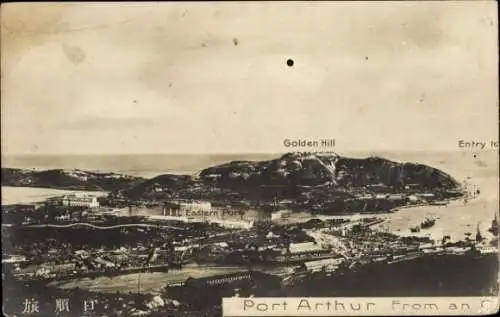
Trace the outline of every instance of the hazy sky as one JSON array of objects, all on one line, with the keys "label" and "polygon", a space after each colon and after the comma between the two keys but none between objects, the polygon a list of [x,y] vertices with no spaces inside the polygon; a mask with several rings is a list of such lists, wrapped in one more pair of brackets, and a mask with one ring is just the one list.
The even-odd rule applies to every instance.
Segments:
[{"label": "hazy sky", "polygon": [[[496,2],[449,2],[357,3],[259,3],[65,4],[8,4],[2,6],[2,149],[4,154],[25,153],[49,154],[62,153],[189,153],[282,152],[285,138],[335,138],[338,150],[433,150],[456,149],[458,140],[498,140],[497,18]],[[295,61],[293,68],[286,65],[288,57]]]}]

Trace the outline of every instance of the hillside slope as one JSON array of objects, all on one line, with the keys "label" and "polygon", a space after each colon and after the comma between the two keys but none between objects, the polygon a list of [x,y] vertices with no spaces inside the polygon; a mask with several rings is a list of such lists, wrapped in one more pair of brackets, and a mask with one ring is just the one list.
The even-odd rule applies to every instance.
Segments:
[{"label": "hillside slope", "polygon": [[113,191],[131,199],[179,198],[204,199],[215,201],[269,201],[277,197],[294,200],[307,196],[319,201],[347,199],[370,193],[375,186],[387,193],[403,193],[410,187],[421,192],[442,193],[448,191],[461,191],[460,185],[453,177],[438,169],[425,165],[414,163],[400,163],[377,157],[359,158],[342,157],[334,153],[288,153],[276,159],[261,161],[235,161],[203,169],[194,175],[176,175],[166,174],[147,179],[112,173],[102,173],[77,170],[57,170],[37,171],[2,168],[2,186],[22,186]]},{"label": "hillside slope", "polygon": [[174,197],[208,199],[217,200],[224,199],[241,200],[269,200],[276,196],[293,199],[308,192],[329,196],[333,193],[337,196],[352,197],[352,192],[360,192],[373,185],[385,187],[388,192],[402,192],[408,185],[417,188],[423,192],[431,192],[451,190],[458,190],[460,186],[458,182],[446,173],[430,166],[413,163],[400,163],[377,157],[371,157],[364,159],[359,159],[343,157],[333,153],[289,153],[275,159],[263,161],[235,161],[203,169],[194,176],[162,175],[139,183],[124,191],[125,196],[134,197]]},{"label": "hillside slope", "polygon": [[444,189],[456,189],[460,184],[449,175],[435,168],[425,165],[413,163],[399,163],[376,157],[371,157],[364,159],[359,159],[343,157],[333,153],[320,154],[314,153],[289,153],[277,159],[259,162],[233,162],[208,168],[201,171],[199,175],[202,181],[210,182],[218,186],[229,187],[247,186],[278,185],[282,186],[293,185],[309,186],[328,185],[338,188],[343,187],[347,188],[360,187],[371,185],[384,185],[390,187],[402,188],[407,185],[417,185],[425,190]]},{"label": "hillside slope", "polygon": [[78,170],[66,170],[58,169],[41,171],[7,168],[2,168],[2,186],[13,186],[40,187],[62,189],[96,190],[109,191],[117,190],[128,186],[136,182],[142,181],[142,178],[114,173],[107,173],[93,172]]}]

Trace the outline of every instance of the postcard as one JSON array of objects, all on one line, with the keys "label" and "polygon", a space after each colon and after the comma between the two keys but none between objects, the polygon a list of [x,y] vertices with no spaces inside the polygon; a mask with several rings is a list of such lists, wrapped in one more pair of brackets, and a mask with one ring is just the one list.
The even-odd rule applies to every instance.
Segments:
[{"label": "postcard", "polygon": [[1,6],[2,284],[2,314],[13,317],[150,316],[318,316],[485,315],[499,312],[498,224],[499,216],[498,21],[496,1],[356,1],[252,2],[7,3]]}]

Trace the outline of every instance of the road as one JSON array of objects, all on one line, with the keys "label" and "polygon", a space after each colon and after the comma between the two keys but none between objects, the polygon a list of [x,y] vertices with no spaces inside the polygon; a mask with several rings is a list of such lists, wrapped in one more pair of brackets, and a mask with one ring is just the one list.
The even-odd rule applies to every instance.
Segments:
[{"label": "road", "polygon": [[65,228],[67,228],[77,226],[85,226],[97,229],[104,230],[120,228],[127,227],[145,227],[166,228],[179,230],[183,230],[184,228],[177,227],[173,226],[163,225],[141,224],[126,224],[107,226],[98,226],[88,223],[71,223],[73,224],[62,225],[50,224],[30,225],[24,226],[28,228],[42,227]]}]

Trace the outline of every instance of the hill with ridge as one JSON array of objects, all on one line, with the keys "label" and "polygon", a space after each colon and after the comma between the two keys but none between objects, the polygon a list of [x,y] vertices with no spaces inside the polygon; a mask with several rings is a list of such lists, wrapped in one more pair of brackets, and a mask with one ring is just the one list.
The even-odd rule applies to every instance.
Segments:
[{"label": "hill with ridge", "polygon": [[2,186],[42,187],[46,188],[63,189],[91,190],[104,191],[112,191],[121,189],[130,185],[136,182],[143,181],[143,178],[114,173],[107,173],[84,171],[76,169],[72,170],[56,169],[39,171],[33,170],[9,168],[2,168]]},{"label": "hill with ridge", "polygon": [[455,192],[460,190],[460,184],[453,177],[438,169],[425,165],[414,163],[400,163],[377,157],[371,157],[363,159],[343,157],[333,153],[288,153],[276,159],[261,161],[234,161],[206,168],[193,175],[163,175],[138,183],[123,191],[125,196],[140,197],[168,197],[219,200],[223,199],[236,200],[267,201],[277,197],[285,199],[297,199],[305,194],[334,196],[339,197],[355,197],[354,193],[366,192],[373,187],[383,188],[388,193],[403,192],[410,186],[422,192],[444,193],[448,191]]},{"label": "hill with ridge", "polygon": [[[404,195],[423,193],[433,195],[436,201],[460,196],[462,191],[460,184],[453,177],[442,171],[427,165],[410,162],[401,163],[378,157],[358,158],[344,157],[332,152],[322,153],[307,153],[301,152],[286,154],[274,159],[258,161],[234,161],[206,168],[193,175],[179,175],[165,174],[148,179],[113,173],[103,173],[78,170],[56,170],[38,171],[2,168],[2,186],[20,186],[111,191],[114,196],[121,196],[130,200],[135,200],[198,199],[208,200],[216,203],[247,203],[254,206],[267,205],[277,200],[289,201],[292,207],[325,209],[333,206],[337,209],[366,209],[366,198],[397,194]],[[393,204],[383,207],[377,202],[377,208],[393,208]],[[360,204],[361,196],[365,200]]]}]

